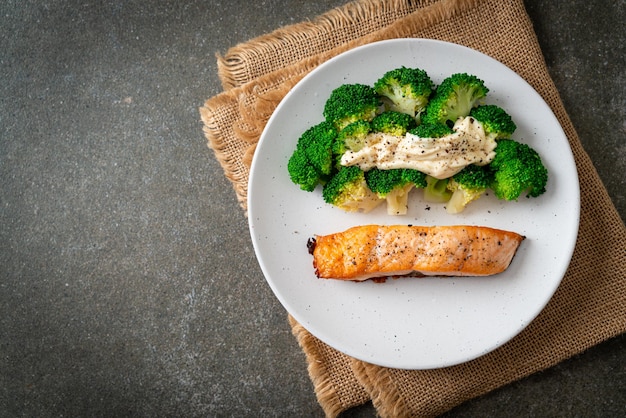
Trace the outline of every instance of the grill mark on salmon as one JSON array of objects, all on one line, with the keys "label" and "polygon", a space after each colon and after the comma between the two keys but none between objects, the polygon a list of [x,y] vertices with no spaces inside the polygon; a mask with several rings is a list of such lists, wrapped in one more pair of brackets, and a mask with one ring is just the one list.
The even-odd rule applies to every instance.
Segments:
[{"label": "grill mark on salmon", "polygon": [[313,264],[316,276],[321,278],[360,281],[400,276],[488,276],[500,273],[508,268],[520,244],[526,238],[518,233],[488,227],[459,225],[453,226],[366,225],[353,227],[342,232],[311,238],[307,244],[309,253],[313,255]]}]

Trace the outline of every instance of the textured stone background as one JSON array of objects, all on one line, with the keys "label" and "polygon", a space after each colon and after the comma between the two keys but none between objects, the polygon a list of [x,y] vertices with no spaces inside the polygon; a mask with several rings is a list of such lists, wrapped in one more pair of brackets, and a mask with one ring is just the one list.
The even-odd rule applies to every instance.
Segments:
[{"label": "textured stone background", "polygon": [[[322,416],[307,375],[304,357],[290,331],[284,311],[266,284],[254,256],[245,219],[231,187],[206,144],[197,108],[219,90],[214,53],[282,26],[310,18],[344,2],[327,0],[314,2],[268,0],[260,2],[158,1],[30,1],[3,1],[0,5],[0,75],[0,371],[0,416]],[[526,1],[551,72],[577,130],[623,218],[626,214],[625,175],[626,167],[623,23],[626,19],[625,1],[578,0],[561,2]],[[618,337],[550,369],[454,409],[447,416],[614,416],[626,409],[626,338]],[[370,404],[344,414],[348,416],[374,416]]]}]

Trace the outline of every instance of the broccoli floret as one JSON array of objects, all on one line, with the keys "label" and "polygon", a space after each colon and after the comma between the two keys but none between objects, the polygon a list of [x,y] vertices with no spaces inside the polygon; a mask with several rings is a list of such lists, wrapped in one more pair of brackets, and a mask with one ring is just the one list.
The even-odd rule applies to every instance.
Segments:
[{"label": "broccoli floret", "polygon": [[498,144],[495,150],[496,154],[488,167],[493,171],[494,176],[491,187],[497,197],[504,200],[517,200],[522,193],[526,192],[528,197],[536,197],[544,193],[548,178],[548,172],[539,155],[536,151],[526,144],[520,143],[510,139],[503,139],[498,141]]},{"label": "broccoli floret", "polygon": [[426,179],[427,175],[418,170],[414,169],[402,169],[402,180],[412,183],[415,187],[420,188],[425,188],[427,185]]},{"label": "broccoli floret", "polygon": [[407,213],[409,192],[415,187],[426,187],[426,175],[417,170],[409,169],[395,169],[383,170],[375,168],[365,172],[365,177],[366,183],[369,189],[378,195],[381,199],[385,199],[387,203],[387,213],[391,215],[403,215]]},{"label": "broccoli floret", "polygon": [[339,131],[349,124],[358,120],[365,120],[370,121],[375,117],[381,104],[377,94],[372,87],[362,84],[343,84],[332,91],[330,96],[326,101],[323,112],[326,121],[333,123]]},{"label": "broccoli floret", "polygon": [[434,124],[430,123],[423,123],[408,132],[421,138],[441,138],[454,133],[454,131],[448,125],[437,123]]},{"label": "broccoli floret", "polygon": [[303,148],[312,165],[323,175],[330,175],[333,167],[332,149],[337,133],[332,124],[325,121],[311,127],[304,132],[298,141],[297,147]]},{"label": "broccoli floret", "polygon": [[367,136],[371,130],[370,122],[361,120],[351,123],[341,130],[334,141],[333,152],[338,159],[347,151],[359,151],[364,145]]},{"label": "broccoli floret", "polygon": [[370,190],[366,184],[364,172],[357,166],[351,166],[347,167],[342,167],[324,186],[322,190],[322,195],[325,202],[331,204],[349,212],[362,212],[367,213],[384,201],[375,193]]},{"label": "broccoli floret", "polygon": [[450,178],[442,179],[438,179],[434,177],[427,175],[426,178],[426,186],[424,189],[424,198],[427,202],[436,203],[443,203],[448,202],[451,197],[452,192],[446,188]]},{"label": "broccoli floret", "polygon": [[374,118],[371,123],[372,131],[376,132],[380,132],[400,137],[405,135],[407,131],[415,127],[416,125],[415,119],[408,114],[395,111],[385,111],[375,117]]},{"label": "broccoli floret", "polygon": [[505,110],[498,106],[494,105],[482,105],[472,109],[469,115],[481,123],[486,134],[491,135],[497,140],[510,138],[513,133],[516,129],[516,126],[511,117]]},{"label": "broccoli floret", "polygon": [[484,98],[489,91],[482,80],[473,75],[465,73],[457,73],[445,78],[435,91],[427,106],[425,113],[422,117],[422,123],[439,123],[453,125],[459,117],[464,117],[469,115],[471,109],[479,104],[480,100]]},{"label": "broccoli floret", "polygon": [[387,109],[404,113],[409,115],[414,118],[419,118],[419,116],[424,110],[432,93],[434,86],[431,79],[424,70],[417,68],[408,68],[404,66],[385,73],[374,85],[374,89],[383,99]]},{"label": "broccoli floret", "polygon": [[306,191],[313,191],[318,184],[323,183],[331,175],[334,168],[332,151],[334,142],[337,135],[333,125],[324,121],[307,129],[299,138],[296,147],[288,162],[288,171],[292,181]]},{"label": "broccoli floret", "polygon": [[493,174],[488,166],[480,166],[471,164],[450,178],[446,188],[453,193],[446,206],[447,212],[455,214],[464,210],[466,205],[482,196],[490,186],[493,180]]},{"label": "broccoli floret", "polygon": [[295,184],[300,186],[302,190],[310,192],[314,190],[317,186],[319,184],[323,182],[321,174],[313,167],[305,153],[304,149],[300,148],[296,148],[296,149],[289,159],[287,166],[291,181]]}]

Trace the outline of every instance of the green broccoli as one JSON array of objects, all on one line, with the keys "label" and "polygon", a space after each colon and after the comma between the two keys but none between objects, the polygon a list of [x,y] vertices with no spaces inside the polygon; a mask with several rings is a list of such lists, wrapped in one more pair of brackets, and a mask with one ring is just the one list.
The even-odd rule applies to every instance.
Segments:
[{"label": "green broccoli", "polygon": [[463,211],[466,205],[482,196],[490,186],[493,180],[493,173],[488,166],[480,166],[471,164],[448,180],[447,189],[453,193],[446,206],[447,212],[455,214]]},{"label": "green broccoli", "polygon": [[353,122],[348,125],[339,132],[333,144],[333,154],[340,159],[343,154],[347,151],[359,151],[364,146],[367,135],[371,132],[371,127],[370,122],[362,120]]},{"label": "green broccoli", "polygon": [[296,149],[288,161],[288,165],[287,166],[291,181],[305,191],[312,192],[317,186],[319,184],[323,182],[321,174],[312,166],[303,148],[296,148]]},{"label": "green broccoli", "polygon": [[325,202],[331,204],[349,212],[362,212],[367,213],[384,201],[375,193],[370,190],[367,186],[364,173],[358,166],[343,167],[323,186],[322,195]]},{"label": "green broccoli", "polygon": [[289,160],[287,167],[291,180],[301,188],[306,191],[313,191],[318,184],[322,184],[329,178],[333,171],[334,167],[332,150],[337,134],[334,126],[330,123],[324,121],[307,129],[299,138],[296,147]]},{"label": "green broccoli", "polygon": [[498,106],[494,105],[482,105],[472,109],[469,115],[481,123],[486,134],[491,135],[497,140],[510,138],[513,133],[516,129],[516,126],[511,117],[505,110]]},{"label": "green broccoli", "polygon": [[436,123],[435,124],[429,123],[422,123],[408,132],[421,138],[441,138],[454,133],[454,131],[448,126],[444,124]]},{"label": "green broccoli", "polygon": [[452,195],[451,191],[447,189],[447,187],[449,180],[448,178],[444,179],[438,179],[427,174],[426,179],[426,186],[424,189],[424,198],[427,202],[436,203],[445,203],[449,201]]},{"label": "green broccoli", "polygon": [[496,154],[489,167],[495,175],[490,187],[499,199],[508,200],[517,200],[522,193],[526,192],[528,197],[536,197],[544,193],[548,178],[548,172],[537,152],[528,145],[509,139],[499,140],[495,150]]},{"label": "green broccoli", "polygon": [[414,169],[402,169],[402,176],[401,176],[403,180],[412,183],[415,187],[422,188],[427,187],[426,176],[423,172],[418,170]]},{"label": "green broccoli", "polygon": [[401,112],[410,115],[411,117],[419,119],[419,116],[425,109],[434,87],[432,81],[424,70],[417,68],[408,68],[404,66],[387,72],[379,79],[374,83],[374,88],[378,94],[382,97],[386,109]]},{"label": "green broccoli", "polygon": [[480,100],[484,98],[489,91],[482,80],[473,75],[465,73],[455,73],[443,80],[441,84],[437,87],[433,96],[429,102],[422,118],[422,123],[439,123],[452,125],[456,122],[458,118],[468,116],[471,109],[479,104]]},{"label": "green broccoli", "polygon": [[382,199],[386,199],[387,205],[387,213],[391,215],[403,215],[407,213],[409,192],[415,187],[426,188],[426,175],[418,170],[410,169],[396,169],[382,170],[377,168],[373,168],[365,173],[365,180],[369,189],[375,193]]},{"label": "green broccoli", "polygon": [[375,117],[374,118],[371,123],[372,131],[376,132],[380,132],[400,137],[405,135],[407,131],[415,127],[416,125],[415,119],[409,115],[404,113],[388,110],[390,111],[385,111]]},{"label": "green broccoli", "polygon": [[376,115],[381,104],[378,96],[372,87],[362,84],[343,84],[332,91],[324,106],[323,115],[327,121],[333,123],[338,131],[342,129],[349,124],[358,120],[372,120]]}]

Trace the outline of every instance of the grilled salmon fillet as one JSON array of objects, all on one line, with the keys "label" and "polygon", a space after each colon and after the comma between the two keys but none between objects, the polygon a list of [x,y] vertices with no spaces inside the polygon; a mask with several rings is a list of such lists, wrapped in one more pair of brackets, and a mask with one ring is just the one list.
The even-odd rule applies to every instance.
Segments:
[{"label": "grilled salmon fillet", "polygon": [[313,256],[313,263],[317,277],[345,280],[362,281],[375,278],[410,275],[417,276],[486,276],[500,273],[507,269],[524,237],[517,233],[488,227],[459,225],[455,226],[365,225],[353,227],[342,232],[311,238],[308,242],[309,251]]}]

